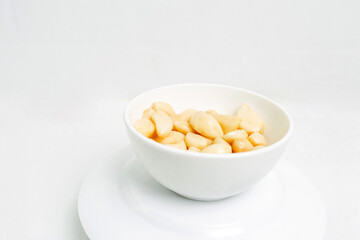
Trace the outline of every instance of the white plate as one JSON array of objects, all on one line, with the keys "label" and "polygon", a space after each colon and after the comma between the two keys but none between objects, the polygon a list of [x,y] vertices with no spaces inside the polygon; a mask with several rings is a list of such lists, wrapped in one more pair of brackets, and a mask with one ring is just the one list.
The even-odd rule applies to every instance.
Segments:
[{"label": "white plate", "polygon": [[323,238],[326,224],[325,210],[318,194],[309,180],[294,167],[282,160],[271,173],[252,189],[240,195],[216,202],[203,202],[186,199],[165,188],[154,180],[145,170],[128,145],[122,149],[117,155],[105,160],[90,172],[83,184],[80,192],[78,206],[79,215],[83,226],[90,239],[95,240],[143,239],[152,240],[194,240],[217,239],[231,240],[235,239],[248,240],[318,240]]}]

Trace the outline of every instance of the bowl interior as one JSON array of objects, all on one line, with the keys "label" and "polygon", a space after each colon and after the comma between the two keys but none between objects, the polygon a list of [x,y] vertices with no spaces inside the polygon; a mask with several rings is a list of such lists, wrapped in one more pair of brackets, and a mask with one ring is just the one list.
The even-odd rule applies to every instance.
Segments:
[{"label": "bowl interior", "polygon": [[252,107],[263,119],[265,123],[264,135],[269,145],[274,143],[281,139],[287,132],[290,126],[290,120],[286,112],[277,104],[265,97],[249,91],[232,87],[216,85],[192,84],[190,85],[176,85],[165,87],[155,89],[144,93],[135,98],[129,105],[125,116],[130,123],[132,123],[141,117],[144,110],[150,107],[153,102],[158,101],[164,101],[172,105],[177,113],[189,108],[193,108],[199,110],[207,110],[212,109],[220,113],[234,115],[239,107],[245,103]]}]

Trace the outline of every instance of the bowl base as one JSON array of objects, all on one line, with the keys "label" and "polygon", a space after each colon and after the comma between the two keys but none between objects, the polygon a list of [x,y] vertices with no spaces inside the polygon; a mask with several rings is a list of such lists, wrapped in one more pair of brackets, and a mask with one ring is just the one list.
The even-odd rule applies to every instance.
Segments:
[{"label": "bowl base", "polygon": [[308,179],[295,168],[283,161],[276,165],[273,171],[254,187],[238,195],[218,201],[192,201],[178,195],[162,186],[149,175],[129,147],[125,147],[118,155],[103,161],[90,172],[82,186],[79,198],[79,216],[85,230],[92,240],[132,239],[165,240],[169,239],[206,240],[238,240],[258,240],[263,239],[274,240],[297,239],[299,235],[304,239],[322,239],[326,224],[325,211],[318,194]]},{"label": "bowl base", "polygon": [[209,202],[214,201],[218,201],[231,197],[236,195],[229,196],[227,197],[217,198],[200,198],[189,196],[182,194],[181,194],[174,192],[177,194],[182,197],[190,200],[200,201]]}]

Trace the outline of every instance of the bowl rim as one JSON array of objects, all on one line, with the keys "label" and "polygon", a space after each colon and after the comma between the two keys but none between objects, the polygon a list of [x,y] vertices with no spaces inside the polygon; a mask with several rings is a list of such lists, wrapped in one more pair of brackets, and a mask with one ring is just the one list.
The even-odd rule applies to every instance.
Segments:
[{"label": "bowl rim", "polygon": [[[184,84],[175,84],[163,86],[146,91],[139,94],[130,101],[127,105],[123,113],[124,122],[128,130],[136,136],[141,139],[147,144],[162,151],[175,154],[182,155],[185,157],[191,157],[206,158],[219,159],[223,160],[236,158],[254,156],[268,152],[280,147],[282,145],[287,142],[291,135],[293,131],[294,125],[293,121],[291,117],[285,109],[277,103],[269,98],[255,92],[245,89],[228,85],[217,84],[207,83],[188,83]],[[129,116],[129,112],[131,107],[133,103],[144,95],[158,90],[163,89],[178,87],[189,87],[192,86],[206,86],[226,88],[238,90],[254,95],[263,99],[269,102],[279,108],[285,115],[289,123],[289,126],[286,133],[279,140],[272,144],[263,148],[252,151],[227,154],[199,153],[199,152],[187,151],[166,146],[144,136],[135,129],[130,121]]]}]

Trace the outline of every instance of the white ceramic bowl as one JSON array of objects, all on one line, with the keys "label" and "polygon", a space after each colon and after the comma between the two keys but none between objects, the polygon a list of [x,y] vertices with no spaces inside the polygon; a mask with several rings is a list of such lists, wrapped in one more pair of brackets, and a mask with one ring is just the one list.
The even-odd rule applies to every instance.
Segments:
[{"label": "white ceramic bowl", "polygon": [[[130,102],[125,110],[124,117],[126,127],[133,149],[151,176],[164,186],[173,191],[188,198],[199,200],[217,200],[238,194],[253,186],[269,173],[284,152],[293,128],[293,123],[286,111],[276,103],[265,97],[247,90],[228,86],[209,84],[187,84],[185,85],[172,85],[151,90],[139,95]],[[156,101],[165,101],[172,105],[177,113],[189,108],[200,110],[214,109],[218,112],[226,114],[234,114],[241,104],[246,103],[256,110],[266,123],[264,135],[269,145],[264,148],[248,152],[228,154],[207,154],[175,149],[165,146],[145,137],[136,131],[132,125],[134,121],[141,117],[143,111]]]}]

